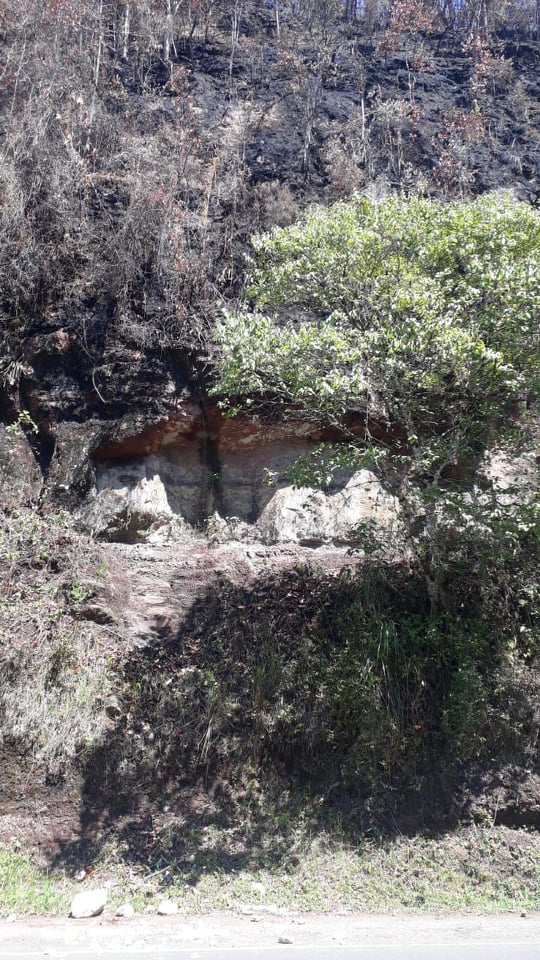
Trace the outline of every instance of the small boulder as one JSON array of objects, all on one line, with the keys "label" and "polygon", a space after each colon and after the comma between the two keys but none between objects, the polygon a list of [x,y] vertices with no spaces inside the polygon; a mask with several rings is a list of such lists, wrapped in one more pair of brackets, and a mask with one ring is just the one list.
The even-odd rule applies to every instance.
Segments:
[{"label": "small boulder", "polygon": [[118,907],[115,916],[121,918],[129,919],[134,916],[135,912],[134,908],[131,903],[127,902]]},{"label": "small boulder", "polygon": [[157,908],[158,915],[165,916],[169,916],[174,915],[178,913],[178,906],[176,902],[171,900],[165,900],[160,902]]},{"label": "small boulder", "polygon": [[69,917],[76,919],[82,919],[94,917],[100,915],[103,911],[107,902],[107,889],[97,889],[80,893],[72,900]]}]

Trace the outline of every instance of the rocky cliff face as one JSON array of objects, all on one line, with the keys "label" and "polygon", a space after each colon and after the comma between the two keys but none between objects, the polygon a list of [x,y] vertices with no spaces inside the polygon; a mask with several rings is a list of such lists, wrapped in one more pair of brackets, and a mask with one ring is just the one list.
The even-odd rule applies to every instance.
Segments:
[{"label": "rocky cliff face", "polygon": [[[184,539],[205,533],[215,541],[230,539],[270,543],[288,542],[308,545],[357,543],[359,524],[370,521],[390,526],[396,517],[396,500],[369,471],[339,475],[327,493],[293,489],[286,476],[293,463],[323,440],[351,436],[364,427],[353,420],[340,431],[290,417],[287,421],[243,416],[228,418],[197,389],[191,374],[184,374],[171,356],[161,358],[110,349],[98,374],[85,367],[78,342],[64,330],[35,336],[25,343],[25,360],[17,391],[11,391],[14,415],[24,410],[20,423],[4,433],[0,467],[6,505],[35,501],[52,510],[63,506],[76,514],[80,528],[101,539],[128,543],[149,540]],[[371,424],[372,432],[384,433],[384,424]]]},{"label": "rocky cliff face", "polygon": [[287,471],[298,458],[313,449],[324,432],[308,422],[262,423],[245,418],[223,419],[218,409],[184,403],[171,417],[141,434],[98,446],[93,455],[94,483],[80,513],[83,524],[99,536],[128,542],[174,535],[174,531],[204,531],[214,540],[232,539],[268,543],[290,542],[311,545],[357,542],[359,524],[369,521],[390,525],[396,514],[396,502],[371,472],[363,470],[354,475],[342,476],[327,493],[294,489],[287,481]]}]

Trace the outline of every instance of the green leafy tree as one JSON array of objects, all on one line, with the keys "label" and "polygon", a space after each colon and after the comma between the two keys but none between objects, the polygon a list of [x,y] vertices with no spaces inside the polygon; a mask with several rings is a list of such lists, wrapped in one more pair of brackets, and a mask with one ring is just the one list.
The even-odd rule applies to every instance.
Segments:
[{"label": "green leafy tree", "polygon": [[371,441],[370,423],[376,421],[401,430],[407,452],[420,474],[436,477],[451,463],[485,445],[503,421],[508,421],[518,404],[530,405],[537,396],[540,372],[539,347],[540,284],[540,214],[507,194],[493,194],[469,203],[444,203],[436,200],[393,197],[376,204],[361,195],[327,209],[313,208],[299,224],[256,237],[248,292],[249,304],[227,315],[219,328],[220,376],[217,390],[224,395],[274,400],[280,414],[292,408],[316,419],[339,424],[347,410],[365,411],[365,442]]}]

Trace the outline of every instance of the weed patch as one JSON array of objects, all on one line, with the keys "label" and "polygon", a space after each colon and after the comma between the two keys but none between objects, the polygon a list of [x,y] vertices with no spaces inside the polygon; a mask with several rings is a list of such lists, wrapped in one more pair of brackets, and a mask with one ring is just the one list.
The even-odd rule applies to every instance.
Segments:
[{"label": "weed patch", "polygon": [[23,511],[0,518],[0,737],[17,745],[54,774],[58,774],[85,749],[104,734],[108,722],[104,702],[111,685],[110,656],[100,640],[100,632],[96,625],[79,619],[79,608],[83,599],[88,599],[95,587],[91,580],[100,564],[96,548],[79,540],[66,517],[43,519],[33,513]]},{"label": "weed patch", "polygon": [[386,585],[378,591],[359,576],[327,579],[303,569],[261,582],[249,591],[226,584],[214,585],[193,606],[178,636],[132,656],[125,665],[122,720],[93,753],[88,769],[88,791],[98,805],[127,810],[171,797],[188,783],[218,784],[223,796],[233,794],[253,776],[264,791],[275,777],[292,788],[331,796],[336,808],[354,809],[362,826],[408,812],[420,821],[430,808],[434,818],[452,811],[455,784],[469,764],[514,762],[535,769],[540,698],[536,669],[518,650],[505,648],[496,629],[474,610],[431,616],[425,584],[408,569],[385,570]]},{"label": "weed patch", "polygon": [[[357,837],[354,843],[335,832],[324,832],[313,838],[300,821],[294,827],[293,848],[289,856],[278,856],[274,861],[262,850],[247,864],[222,856],[227,837],[208,831],[193,855],[201,869],[197,877],[194,870],[172,858],[165,831],[144,863],[127,863],[122,843],[110,841],[93,864],[91,885],[110,885],[108,912],[128,899],[140,913],[166,895],[176,900],[185,915],[218,910],[273,909],[303,912],[378,911],[474,910],[479,912],[530,911],[539,909],[540,842],[536,833],[505,828],[462,828],[437,836]],[[0,914],[67,914],[70,898],[82,888],[72,879],[77,870],[88,866],[83,850],[68,871],[45,869],[32,855],[10,850],[0,850]],[[280,838],[274,835],[277,853]]]}]

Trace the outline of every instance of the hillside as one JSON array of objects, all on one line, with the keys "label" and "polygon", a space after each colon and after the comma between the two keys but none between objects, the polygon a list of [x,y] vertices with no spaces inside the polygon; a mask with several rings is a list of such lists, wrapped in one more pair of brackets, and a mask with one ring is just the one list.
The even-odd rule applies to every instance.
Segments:
[{"label": "hillside", "polygon": [[[116,870],[172,871],[174,883],[208,891],[216,878],[276,871],[276,897],[286,897],[288,873],[328,870],[329,888],[357,909],[358,889],[343,891],[335,873],[352,871],[360,886],[390,865],[403,880],[395,901],[374,879],[370,905],[524,904],[534,908],[539,865],[540,759],[538,436],[538,198],[540,194],[540,49],[535,2],[374,2],[230,0],[14,0],[0,4],[0,199],[0,759],[0,842],[39,847],[48,864],[72,871],[111,860]],[[419,854],[412,871],[434,871],[435,901],[406,865]],[[293,901],[306,909],[325,900],[308,892]],[[444,890],[441,857],[453,879]]]}]

